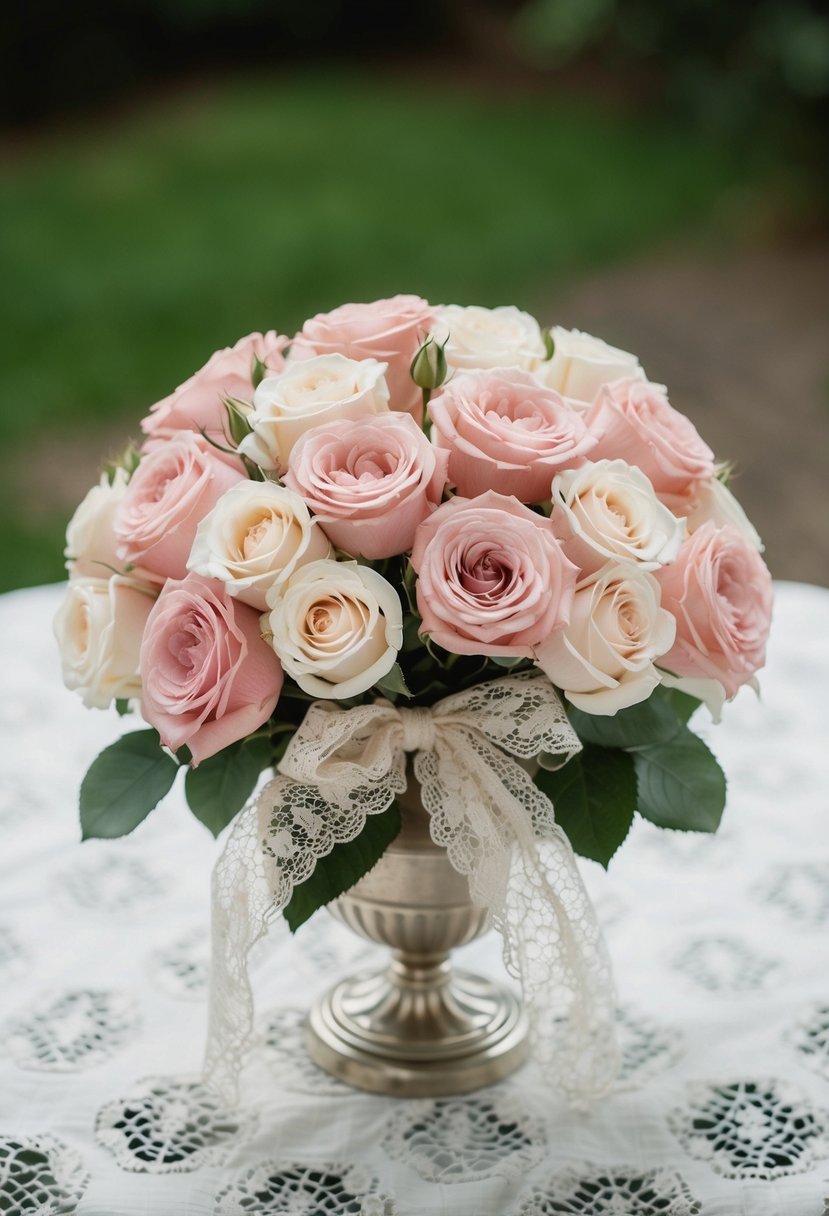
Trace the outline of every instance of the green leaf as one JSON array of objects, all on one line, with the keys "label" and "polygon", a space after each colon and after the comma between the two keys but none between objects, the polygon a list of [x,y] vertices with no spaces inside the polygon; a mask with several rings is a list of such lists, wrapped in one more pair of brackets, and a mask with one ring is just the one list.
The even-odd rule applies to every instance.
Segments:
[{"label": "green leaf", "polygon": [[406,698],[411,698],[412,694],[407,685],[400,665],[396,662],[387,674],[375,683],[374,687],[381,691],[394,696],[400,695]]},{"label": "green leaf", "polygon": [[228,825],[245,804],[256,786],[260,773],[272,763],[273,751],[270,739],[263,737],[254,737],[229,746],[188,771],[185,780],[185,792],[188,804],[194,815],[216,836]]},{"label": "green leaf", "polygon": [[178,768],[177,763],[162,749],[158,733],[151,729],[127,734],[99,754],[86,773],[80,789],[80,816],[83,839],[120,837],[134,830],[172,787]]},{"label": "green leaf", "polygon": [[119,698],[115,700],[115,709],[119,716],[126,716],[130,711],[129,700],[125,698]]},{"label": "green leaf", "polygon": [[708,747],[686,727],[682,735],[668,743],[658,744],[638,750],[634,756],[638,794],[639,813],[660,827],[694,831],[713,832],[718,828],[725,805],[726,785],[724,774]]},{"label": "green leaf", "polygon": [[664,687],[661,691],[669,700],[678,718],[683,724],[687,724],[693,714],[702,703],[699,699],[678,689],[671,689]]},{"label": "green leaf", "polygon": [[368,816],[363,831],[352,841],[336,845],[328,855],[319,859],[310,877],[295,887],[291,899],[284,909],[283,914],[293,934],[315,911],[345,892],[374,867],[387,847],[400,831],[401,815],[399,805],[395,802],[386,811]]},{"label": "green leaf", "polygon": [[636,808],[636,783],[632,758],[623,751],[586,744],[583,750],[556,771],[539,770],[535,778],[536,785],[552,800],[556,819],[567,835],[575,851],[583,856],[599,862],[605,868],[628,834]]},{"label": "green leaf", "polygon": [[567,712],[572,725],[583,742],[607,748],[618,748],[633,750],[655,744],[668,742],[682,732],[690,714],[700,702],[686,695],[659,685],[647,700],[622,710],[611,716],[590,714],[568,705]]}]

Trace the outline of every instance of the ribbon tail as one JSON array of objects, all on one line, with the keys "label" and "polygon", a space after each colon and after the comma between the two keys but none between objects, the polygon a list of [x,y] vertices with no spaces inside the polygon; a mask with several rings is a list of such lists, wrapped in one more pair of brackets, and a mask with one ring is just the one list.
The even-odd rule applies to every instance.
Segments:
[{"label": "ribbon tail", "polygon": [[561,828],[557,824],[549,835],[530,844],[519,844],[514,848],[503,916],[493,913],[493,921],[503,936],[505,965],[521,981],[530,1022],[536,1061],[543,1075],[574,1107],[584,1109],[610,1089],[619,1072],[620,1056],[616,1038],[615,995],[611,967],[603,936],[570,845]]},{"label": "ribbon tail", "polygon": [[236,821],[213,871],[211,883],[211,959],[208,996],[208,1027],[203,1072],[206,1083],[230,1104],[237,1100],[239,1073],[249,1045],[254,1021],[254,1000],[248,972],[248,959],[253,946],[266,935],[270,924],[281,909],[275,895],[278,864],[261,847],[267,831],[260,799],[246,807]]},{"label": "ribbon tail", "polygon": [[433,751],[416,755],[415,773],[421,783],[423,804],[430,813],[432,838],[446,849],[451,865],[468,879],[471,899],[490,910],[493,924],[502,934],[506,969],[521,982],[537,1061],[544,1077],[576,1107],[585,1108],[609,1089],[618,1074],[619,1058],[615,1029],[615,997],[612,972],[603,937],[568,839],[554,820],[552,805],[515,760],[489,743],[479,734],[447,728]]},{"label": "ribbon tail", "polygon": [[295,781],[283,774],[267,784],[254,802],[242,812],[232,830],[212,877],[212,956],[208,998],[208,1035],[204,1066],[205,1080],[230,1102],[237,1099],[239,1073],[252,1041],[254,1003],[248,972],[248,957],[253,946],[266,935],[270,924],[289,903],[295,887],[310,877],[319,859],[329,854],[335,845],[353,840],[364,828],[368,814],[381,812],[390,805],[396,792],[405,787],[401,761],[388,771],[384,781],[366,784],[343,797],[343,792]]}]

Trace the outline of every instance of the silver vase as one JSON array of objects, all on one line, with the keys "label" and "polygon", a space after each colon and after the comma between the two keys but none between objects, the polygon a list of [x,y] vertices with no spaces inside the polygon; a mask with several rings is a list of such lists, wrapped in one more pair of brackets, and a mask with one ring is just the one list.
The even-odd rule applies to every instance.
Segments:
[{"label": "silver vase", "polygon": [[408,790],[401,799],[402,829],[375,867],[344,895],[329,906],[330,913],[361,936],[392,948],[391,963],[382,971],[350,977],[336,984],[311,1010],[306,1026],[306,1043],[311,1058],[326,1071],[353,1086],[378,1093],[405,1097],[445,1096],[467,1092],[500,1080],[519,1066],[527,1056],[527,1022],[518,999],[509,990],[481,977],[451,968],[449,951],[482,935],[489,928],[487,911],[471,901],[467,881],[452,868],[444,849],[431,842],[428,815],[421,803],[419,786],[410,773]]}]

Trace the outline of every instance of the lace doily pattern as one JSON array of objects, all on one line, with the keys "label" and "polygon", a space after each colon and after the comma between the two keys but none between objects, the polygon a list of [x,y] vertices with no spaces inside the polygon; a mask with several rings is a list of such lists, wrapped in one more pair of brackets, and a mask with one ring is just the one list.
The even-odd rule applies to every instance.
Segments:
[{"label": "lace doily pattern", "polygon": [[244,1213],[255,1213],[259,1216],[397,1216],[397,1207],[392,1199],[379,1193],[377,1180],[363,1168],[339,1163],[282,1165],[275,1162],[264,1162],[224,1189],[217,1198],[213,1216],[239,1216]]},{"label": "lace doily pattern", "polygon": [[74,906],[82,910],[106,915],[130,913],[162,895],[164,887],[150,868],[138,858],[110,853],[89,860],[82,858],[58,878],[59,885]]},{"label": "lace doily pattern", "polygon": [[547,1143],[545,1128],[541,1120],[527,1113],[518,1098],[493,1090],[491,1098],[447,1099],[409,1104],[393,1113],[382,1145],[390,1156],[409,1165],[426,1181],[444,1184],[469,1182],[498,1176],[510,1180],[518,1179],[543,1156]]},{"label": "lace doily pattern", "polygon": [[96,1137],[99,1144],[110,1150],[121,1168],[134,1172],[158,1174],[192,1171],[208,1164],[220,1164],[234,1145],[253,1132],[256,1121],[253,1113],[226,1109],[199,1079],[163,1077],[144,1079],[128,1097],[110,1102],[99,1111],[96,1123]]},{"label": "lace doily pattern", "polygon": [[796,1026],[791,1035],[791,1041],[805,1063],[829,1083],[829,1005],[819,1004],[809,1009]]},{"label": "lace doily pattern", "polygon": [[199,929],[184,935],[151,956],[149,964],[150,973],[154,982],[160,990],[175,999],[190,1001],[201,1001],[206,1000],[209,968],[209,940],[207,934]]},{"label": "lace doily pattern", "polygon": [[642,1171],[622,1166],[607,1167],[587,1163],[556,1172],[543,1187],[537,1187],[519,1209],[515,1216],[698,1216],[702,1209],[680,1175],[670,1168]]},{"label": "lace doily pattern", "polygon": [[0,925],[0,976],[7,978],[20,971],[25,964],[26,952],[13,929],[5,925]]},{"label": "lace doily pattern", "polygon": [[775,867],[763,882],[756,887],[755,892],[759,902],[769,904],[783,912],[791,921],[808,926],[820,926],[829,921],[829,858],[821,862],[804,862]]},{"label": "lace doily pattern", "polygon": [[80,1156],[55,1138],[45,1135],[30,1137],[16,1137],[0,1136],[0,1211],[15,1216],[73,1216],[87,1184],[88,1178]]},{"label": "lace doily pattern", "polygon": [[622,1059],[622,1065],[617,1088],[622,1089],[638,1088],[676,1063],[682,1056],[684,1049],[684,1037],[679,1029],[661,1024],[622,1006],[617,1012],[617,1021]]},{"label": "lace doily pattern", "polygon": [[780,966],[777,960],[759,952],[740,939],[732,936],[716,936],[696,940],[682,950],[674,960],[673,966],[700,987],[711,992],[734,993],[755,991],[762,988],[772,981]]},{"label": "lace doily pattern", "polygon": [[276,1010],[268,1017],[262,1036],[266,1059],[272,1070],[275,1082],[287,1090],[315,1095],[321,1098],[343,1098],[353,1095],[353,1089],[316,1066],[308,1055],[304,1045],[302,1029],[306,1014],[303,1010],[289,1007]]},{"label": "lace doily pattern", "polygon": [[81,990],[69,992],[14,1019],[8,1024],[5,1037],[6,1048],[19,1067],[33,1070],[66,1072],[79,1071],[102,1063],[137,1033],[140,1023],[138,1007],[133,998],[122,992],[98,990]]},{"label": "lace doily pattern", "polygon": [[727,1178],[771,1180],[800,1172],[829,1155],[829,1127],[826,1114],[817,1111],[795,1086],[780,1080],[741,1080],[722,1084],[691,1084],[688,1106],[675,1112],[670,1121],[671,1129],[692,1156],[704,1161],[717,1173]]}]

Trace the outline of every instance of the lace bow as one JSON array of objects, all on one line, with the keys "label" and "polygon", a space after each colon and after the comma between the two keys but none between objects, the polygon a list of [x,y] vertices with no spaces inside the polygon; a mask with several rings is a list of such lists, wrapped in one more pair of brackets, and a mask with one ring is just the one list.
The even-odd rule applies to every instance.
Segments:
[{"label": "lace bow", "polygon": [[381,812],[406,788],[406,752],[414,753],[413,766],[435,843],[445,847],[452,866],[468,879],[471,899],[490,910],[493,925],[502,933],[506,969],[521,981],[533,1035],[536,1064],[548,1080],[575,1105],[585,1105],[608,1089],[618,1070],[611,971],[601,933],[566,836],[555,821],[552,805],[520,764],[545,753],[569,757],[582,747],[552,686],[542,674],[528,673],[487,682],[422,709],[401,708],[384,701],[343,711],[330,701],[313,702],[288,747],[276,777],[239,816],[213,875],[213,950],[205,1075],[212,1085],[233,1096],[253,1024],[253,999],[247,972],[247,954],[323,855],[359,834],[369,814]]}]

